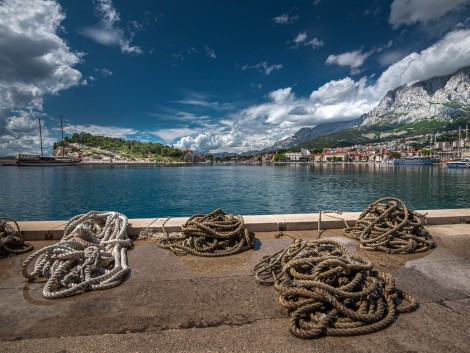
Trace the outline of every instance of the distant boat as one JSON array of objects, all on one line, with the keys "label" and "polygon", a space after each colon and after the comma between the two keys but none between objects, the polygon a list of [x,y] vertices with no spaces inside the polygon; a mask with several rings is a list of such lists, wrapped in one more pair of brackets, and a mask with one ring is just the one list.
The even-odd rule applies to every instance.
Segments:
[{"label": "distant boat", "polygon": [[393,165],[431,165],[435,163],[437,163],[438,159],[431,157],[422,157],[419,156],[415,157],[406,157],[398,159],[394,159],[393,161]]},{"label": "distant boat", "polygon": [[16,157],[16,164],[20,166],[58,166],[73,165],[77,165],[81,162],[81,158],[58,157],[46,156],[42,156],[34,154],[28,154],[18,153]]},{"label": "distant boat", "polygon": [[40,140],[41,154],[29,154],[19,153],[16,155],[16,159],[15,164],[19,166],[55,166],[78,165],[81,161],[81,157],[76,158],[66,157],[64,155],[64,146],[63,144],[64,140],[63,136],[62,115],[61,117],[62,145],[62,156],[43,156],[42,137],[41,121],[39,118],[39,130]]},{"label": "distant boat", "polygon": [[454,161],[450,161],[445,163],[448,168],[466,168],[470,169],[470,158],[465,158],[458,160]]}]

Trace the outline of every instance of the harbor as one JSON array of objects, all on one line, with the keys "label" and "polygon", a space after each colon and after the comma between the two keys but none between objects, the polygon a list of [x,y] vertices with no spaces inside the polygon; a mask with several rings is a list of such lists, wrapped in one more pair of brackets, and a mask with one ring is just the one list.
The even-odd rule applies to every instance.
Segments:
[{"label": "harbor", "polygon": [[[136,240],[128,253],[131,274],[119,287],[56,300],[43,299],[41,292],[44,283],[27,281],[21,275],[20,268],[28,253],[1,260],[0,267],[2,298],[2,325],[0,331],[0,352],[76,352],[91,351],[114,352],[214,352],[218,351],[283,352],[289,351],[304,352],[371,352],[379,349],[383,352],[466,352],[468,348],[470,274],[470,209],[418,211],[428,213],[429,231],[438,245],[436,249],[420,254],[398,255],[359,251],[361,255],[367,257],[378,270],[391,272],[396,279],[397,286],[417,299],[419,307],[415,312],[401,315],[389,328],[372,334],[349,337],[326,337],[315,340],[302,340],[288,334],[288,312],[280,306],[274,288],[256,284],[252,268],[263,256],[281,250],[293,242],[289,237],[308,239],[317,238],[319,214],[295,215],[245,216],[245,223],[250,230],[255,232],[257,243],[253,250],[222,258],[203,258],[195,256],[178,256],[156,246],[155,239]],[[19,222],[25,238],[34,245],[36,250],[56,242],[63,230],[64,221],[50,222]],[[358,253],[357,242],[343,236],[344,221],[323,214],[320,238],[337,240],[354,253]],[[149,227],[160,231],[164,221],[166,231],[176,231],[186,219],[166,218],[159,219],[129,219],[128,233],[134,235]],[[357,212],[340,214],[348,222],[359,217]],[[286,236],[276,237],[281,230]]]}]

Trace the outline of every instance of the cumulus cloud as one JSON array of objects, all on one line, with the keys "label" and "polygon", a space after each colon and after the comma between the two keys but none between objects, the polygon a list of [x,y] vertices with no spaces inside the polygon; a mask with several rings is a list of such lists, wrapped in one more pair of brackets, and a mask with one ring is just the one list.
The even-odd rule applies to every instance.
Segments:
[{"label": "cumulus cloud", "polygon": [[294,38],[293,43],[295,44],[291,47],[295,49],[300,47],[301,46],[309,46],[313,49],[321,48],[324,44],[324,42],[315,37],[309,38],[308,34],[304,31],[305,32],[301,32]]},{"label": "cumulus cloud", "polygon": [[[269,92],[264,103],[250,106],[234,114],[230,131],[220,134],[194,131],[178,140],[177,145],[203,151],[222,151],[239,152],[267,147],[284,138],[290,136],[303,126],[311,127],[323,122],[355,119],[373,109],[388,91],[404,84],[437,76],[448,75],[465,66],[470,66],[470,29],[461,29],[449,33],[437,42],[421,52],[411,53],[387,68],[375,82],[369,77],[363,77],[357,80],[349,77],[328,82],[316,89],[307,97],[297,97],[290,86]],[[351,59],[350,64],[355,64]]]},{"label": "cumulus cloud", "polygon": [[269,65],[268,62],[262,62],[255,65],[246,65],[242,66],[242,70],[245,71],[251,69],[253,69],[259,72],[261,72],[267,75],[269,75],[273,72],[282,69],[283,65],[281,64],[275,64]]},{"label": "cumulus cloud", "polygon": [[394,0],[391,6],[389,21],[393,28],[397,28],[402,25],[411,25],[415,23],[424,23],[439,18],[452,11],[458,11],[470,3],[470,0],[448,0],[444,1],[440,0],[429,0],[425,1],[421,0]]},{"label": "cumulus cloud", "polygon": [[95,12],[100,20],[99,25],[81,28],[79,31],[80,34],[89,38],[102,45],[109,46],[118,46],[122,53],[131,54],[142,54],[143,52],[142,48],[131,44],[136,33],[136,32],[142,30],[142,25],[136,21],[131,21],[126,31],[120,25],[120,15],[113,5],[112,0],[94,0]]},{"label": "cumulus cloud", "polygon": [[361,47],[361,49],[343,53],[338,55],[329,55],[325,63],[329,65],[334,64],[344,67],[349,67],[352,69],[358,68],[363,65],[365,61],[372,53],[372,51],[367,52],[363,52]]},{"label": "cumulus cloud", "polygon": [[413,52],[386,69],[378,79],[375,88],[383,95],[389,90],[404,84],[426,79],[437,76],[441,76],[450,74],[463,67],[470,65],[470,29],[450,32],[433,45],[419,53]]},{"label": "cumulus cloud", "polygon": [[36,137],[32,138],[28,137],[21,139],[19,134],[29,132],[24,130],[25,123],[37,115],[42,109],[44,96],[57,94],[61,91],[84,83],[82,74],[74,68],[81,60],[83,54],[72,51],[67,44],[57,33],[61,30],[60,23],[64,20],[65,16],[59,4],[54,1],[14,0],[6,0],[0,3],[0,133],[1,138],[0,147],[0,154],[11,154],[29,147],[22,144],[34,142]]}]

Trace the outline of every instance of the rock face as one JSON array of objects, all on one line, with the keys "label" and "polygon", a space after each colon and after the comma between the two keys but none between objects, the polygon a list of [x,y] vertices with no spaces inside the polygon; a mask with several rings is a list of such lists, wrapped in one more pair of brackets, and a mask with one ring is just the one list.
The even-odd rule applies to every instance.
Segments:
[{"label": "rock face", "polygon": [[408,85],[404,85],[388,92],[376,107],[371,111],[363,116],[364,120],[362,125],[398,125],[426,119],[447,120],[463,117],[470,113],[470,67],[466,67],[451,75],[433,78]]},{"label": "rock face", "polygon": [[312,139],[330,134],[339,131],[356,126],[360,125],[363,121],[362,117],[351,121],[344,121],[323,123],[316,126],[312,128],[302,128],[295,133],[294,135],[283,140],[277,142],[272,146],[263,151],[267,152],[290,148],[301,143],[312,140]]}]

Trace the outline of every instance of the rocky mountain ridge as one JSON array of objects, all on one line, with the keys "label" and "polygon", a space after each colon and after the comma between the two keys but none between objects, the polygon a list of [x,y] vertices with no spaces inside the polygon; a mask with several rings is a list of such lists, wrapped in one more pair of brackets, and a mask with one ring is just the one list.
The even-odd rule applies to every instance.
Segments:
[{"label": "rocky mountain ridge", "polygon": [[388,92],[376,107],[371,111],[363,116],[363,126],[374,125],[400,125],[426,119],[443,120],[450,120],[464,117],[470,113],[470,67],[466,67],[451,75],[441,77],[437,77],[407,85],[404,85]]},{"label": "rocky mountain ridge", "polygon": [[342,130],[356,126],[360,125],[362,122],[362,117],[357,119],[349,121],[345,121],[329,122],[319,124],[313,128],[309,128],[305,127],[300,129],[292,136],[277,142],[272,146],[268,148],[261,151],[261,152],[265,153],[284,149],[288,149],[293,147],[304,142]]}]

